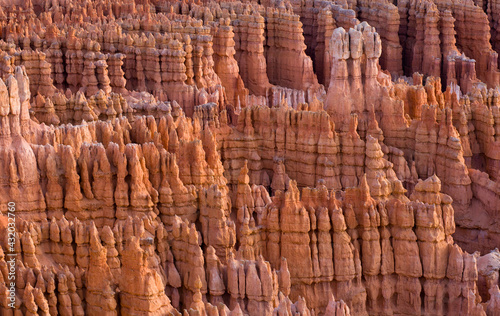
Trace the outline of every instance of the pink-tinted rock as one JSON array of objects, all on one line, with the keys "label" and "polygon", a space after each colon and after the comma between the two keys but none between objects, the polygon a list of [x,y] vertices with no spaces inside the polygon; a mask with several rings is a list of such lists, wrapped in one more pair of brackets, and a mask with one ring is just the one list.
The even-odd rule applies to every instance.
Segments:
[{"label": "pink-tinted rock", "polygon": [[[143,0],[63,1],[0,1],[0,312],[8,315],[266,315],[496,315],[499,309],[498,266],[499,223],[500,120],[498,82],[498,4],[494,1],[356,1],[295,0],[273,1],[191,1]],[[16,255],[16,308],[9,308],[9,257]],[[9,246],[9,234],[15,227],[16,235]]]}]

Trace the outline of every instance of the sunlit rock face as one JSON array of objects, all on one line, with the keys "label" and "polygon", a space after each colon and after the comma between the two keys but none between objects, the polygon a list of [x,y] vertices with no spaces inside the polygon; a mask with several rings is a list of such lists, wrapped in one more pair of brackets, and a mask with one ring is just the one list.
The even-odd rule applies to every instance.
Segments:
[{"label": "sunlit rock face", "polygon": [[[0,1],[0,315],[206,315],[210,316],[349,315],[500,315],[500,224],[500,75],[497,64],[500,39],[498,25],[500,5],[494,1],[356,1],[294,0],[234,1],[52,0]],[[16,236],[8,235],[15,226]]]}]

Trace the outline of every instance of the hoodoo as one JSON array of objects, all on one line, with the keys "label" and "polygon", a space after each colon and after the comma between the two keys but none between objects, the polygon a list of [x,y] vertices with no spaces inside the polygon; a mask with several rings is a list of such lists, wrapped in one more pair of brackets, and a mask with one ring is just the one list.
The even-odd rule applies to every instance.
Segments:
[{"label": "hoodoo", "polygon": [[500,1],[480,0],[260,0],[0,0],[0,315],[69,315],[278,316],[451,315],[500,316],[500,69]]}]

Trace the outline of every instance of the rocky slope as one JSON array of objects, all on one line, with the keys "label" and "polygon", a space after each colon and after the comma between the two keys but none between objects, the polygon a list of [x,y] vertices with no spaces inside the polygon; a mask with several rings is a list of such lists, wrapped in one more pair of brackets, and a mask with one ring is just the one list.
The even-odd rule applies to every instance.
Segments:
[{"label": "rocky slope", "polygon": [[[265,0],[261,2],[133,0],[34,0],[0,2],[0,315],[339,315],[498,315],[500,311],[499,271],[500,221],[500,131],[497,4],[493,1],[385,1]],[[8,213],[15,202],[16,239],[9,241]],[[18,258],[12,271],[8,260]]]}]

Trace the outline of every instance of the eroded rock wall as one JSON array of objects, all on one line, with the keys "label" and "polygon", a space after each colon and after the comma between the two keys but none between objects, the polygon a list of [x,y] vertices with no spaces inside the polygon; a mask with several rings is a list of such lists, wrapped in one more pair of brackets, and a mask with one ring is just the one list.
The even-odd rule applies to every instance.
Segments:
[{"label": "eroded rock wall", "polygon": [[[0,310],[2,315],[394,315],[497,315],[500,309],[498,277],[500,236],[498,231],[500,122],[494,2],[397,1],[345,1],[177,2],[161,0],[81,1],[58,0],[0,4],[0,282]],[[9,306],[8,259],[17,255],[14,309]],[[8,202],[16,203],[15,243],[7,244]]]}]

